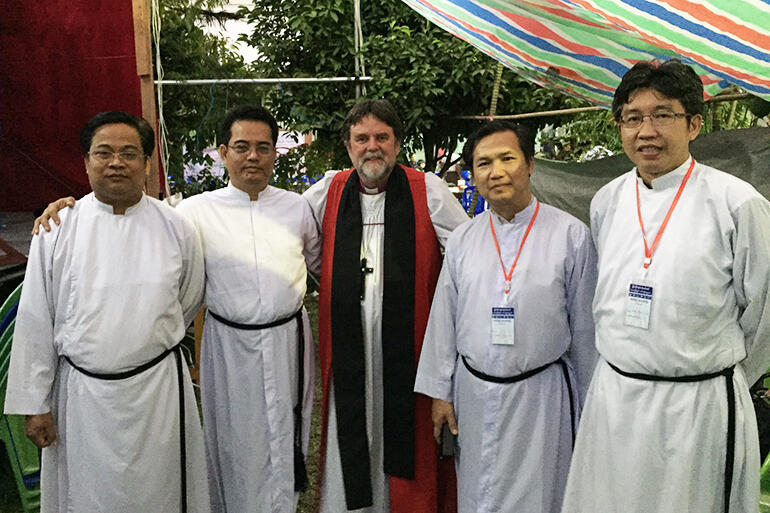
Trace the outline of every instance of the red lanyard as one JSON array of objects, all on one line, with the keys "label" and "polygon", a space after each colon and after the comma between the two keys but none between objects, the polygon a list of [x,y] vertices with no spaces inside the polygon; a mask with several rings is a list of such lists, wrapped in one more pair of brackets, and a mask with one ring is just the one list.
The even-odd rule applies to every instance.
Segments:
[{"label": "red lanyard", "polygon": [[492,216],[489,217],[490,228],[504,275],[505,279],[505,294],[508,294],[510,290],[512,276],[523,247],[538,214],[539,208],[539,202],[538,200],[535,211],[524,234],[519,248],[512,264],[510,271],[506,272],[505,267],[503,262],[499,245],[493,225]]},{"label": "red lanyard", "polygon": [[694,168],[695,160],[691,156],[691,164],[681,183],[673,201],[669,208],[662,224],[659,229],[651,247],[648,247],[645,229],[643,223],[640,205],[638,179],[636,182],[636,197],[638,216],[640,226],[643,238],[645,257],[643,265],[646,270],[651,264],[653,254],[657,246],[666,227],[671,215],[681,196],[684,188],[690,177]]}]

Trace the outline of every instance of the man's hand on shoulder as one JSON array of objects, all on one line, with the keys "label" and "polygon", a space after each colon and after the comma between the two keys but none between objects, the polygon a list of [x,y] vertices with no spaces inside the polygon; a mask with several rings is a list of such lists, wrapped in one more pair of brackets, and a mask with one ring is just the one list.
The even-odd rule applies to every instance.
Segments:
[{"label": "man's hand on shoulder", "polygon": [[55,443],[57,439],[57,435],[55,427],[53,415],[49,413],[34,415],[27,415],[25,419],[25,434],[34,444],[40,448],[45,448]]},{"label": "man's hand on shoulder", "polygon": [[34,235],[38,235],[40,231],[41,226],[45,231],[50,232],[51,228],[49,221],[50,219],[58,226],[60,223],[58,212],[64,208],[69,207],[71,208],[75,206],[75,199],[72,197],[67,197],[58,199],[48,205],[44,212],[34,222],[32,233]]}]

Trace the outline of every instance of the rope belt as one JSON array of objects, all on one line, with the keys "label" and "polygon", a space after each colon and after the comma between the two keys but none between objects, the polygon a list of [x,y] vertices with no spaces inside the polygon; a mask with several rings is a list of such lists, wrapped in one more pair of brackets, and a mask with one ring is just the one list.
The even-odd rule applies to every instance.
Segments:
[{"label": "rope belt", "polygon": [[186,452],[185,410],[184,397],[184,389],[181,347],[181,343],[168,349],[153,359],[139,366],[129,370],[117,373],[96,373],[83,368],[77,365],[67,356],[63,355],[64,359],[76,370],[89,377],[102,380],[113,381],[126,379],[137,375],[155,366],[165,359],[169,354],[174,353],[176,361],[179,406],[180,463],[181,503],[181,513],[187,513],[187,495]]},{"label": "rope belt", "polygon": [[728,422],[724,478],[724,513],[729,513],[734,461],[734,447],[736,427],[735,412],[735,394],[733,380],[734,365],[720,371],[689,376],[680,376],[668,377],[639,373],[632,373],[621,370],[611,363],[607,362],[614,371],[625,377],[647,381],[657,381],[681,383],[691,383],[709,380],[723,376],[725,379],[728,409]]},{"label": "rope belt", "polygon": [[567,386],[570,409],[572,436],[572,443],[574,449],[575,436],[576,414],[572,387],[566,362],[561,358],[541,366],[518,375],[506,377],[499,377],[486,374],[470,366],[465,356],[461,356],[462,361],[469,372],[476,377],[485,381],[501,384],[507,384],[514,383],[525,380],[540,373],[552,365],[559,364]]},{"label": "rope belt", "polygon": [[301,427],[302,423],[302,403],[304,379],[304,326],[302,320],[302,307],[298,311],[287,317],[263,324],[244,324],[231,321],[215,313],[209,309],[209,314],[216,320],[223,324],[236,329],[252,331],[272,328],[286,324],[296,319],[298,327],[298,335],[297,366],[298,370],[297,393],[297,400],[293,409],[294,421],[294,465],[295,491],[304,491],[307,486],[307,474],[302,447]]}]

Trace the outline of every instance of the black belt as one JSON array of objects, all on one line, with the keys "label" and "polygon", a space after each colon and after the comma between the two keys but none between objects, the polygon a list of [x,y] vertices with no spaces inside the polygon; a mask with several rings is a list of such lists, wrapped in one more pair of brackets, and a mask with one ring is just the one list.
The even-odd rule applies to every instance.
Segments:
[{"label": "black belt", "polygon": [[464,356],[461,356],[462,361],[470,373],[476,377],[485,381],[501,384],[509,384],[525,380],[543,371],[552,365],[559,363],[567,386],[570,408],[572,435],[572,442],[574,448],[575,436],[576,414],[573,393],[566,362],[561,358],[531,370],[518,375],[506,377],[499,377],[486,374],[471,367]]},{"label": "black belt", "polygon": [[116,373],[96,373],[83,368],[77,365],[67,356],[63,355],[64,359],[76,370],[85,375],[92,378],[111,381],[126,379],[137,375],[157,365],[173,352],[176,360],[179,404],[180,462],[181,504],[181,513],[187,513],[187,487],[186,464],[186,439],[183,370],[182,366],[181,343],[168,349],[153,359],[141,365],[130,370]]},{"label": "black belt", "polygon": [[302,403],[304,384],[304,326],[302,320],[302,306],[298,311],[290,316],[263,324],[243,324],[228,320],[208,309],[209,314],[218,321],[232,328],[244,330],[261,330],[280,326],[296,319],[298,326],[298,382],[297,401],[293,409],[294,419],[294,465],[295,491],[304,491],[307,486],[307,474],[302,447],[301,433],[302,417]]},{"label": "black belt", "polygon": [[736,426],[735,413],[735,394],[733,380],[734,365],[720,371],[696,375],[667,377],[638,373],[631,373],[624,371],[607,361],[608,365],[616,372],[621,375],[630,378],[648,381],[657,381],[681,383],[690,383],[710,380],[721,376],[725,377],[728,408],[728,422],[724,479],[724,513],[729,513],[734,461],[734,447]]}]

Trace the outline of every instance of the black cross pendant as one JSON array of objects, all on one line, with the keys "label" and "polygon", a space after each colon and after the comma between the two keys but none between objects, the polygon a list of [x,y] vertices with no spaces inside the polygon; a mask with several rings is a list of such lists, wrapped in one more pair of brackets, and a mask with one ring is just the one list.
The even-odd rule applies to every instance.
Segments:
[{"label": "black cross pendant", "polygon": [[374,269],[371,267],[367,267],[367,259],[363,258],[361,261],[360,272],[360,300],[364,301],[365,285],[365,279],[367,273],[373,273]]}]

